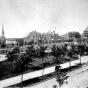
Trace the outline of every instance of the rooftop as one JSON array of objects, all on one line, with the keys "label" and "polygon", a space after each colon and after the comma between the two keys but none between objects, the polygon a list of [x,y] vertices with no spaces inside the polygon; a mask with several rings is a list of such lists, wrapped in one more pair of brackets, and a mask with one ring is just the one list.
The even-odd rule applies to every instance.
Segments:
[{"label": "rooftop", "polygon": [[88,25],[85,30],[83,30],[85,31],[83,32],[88,31]]}]

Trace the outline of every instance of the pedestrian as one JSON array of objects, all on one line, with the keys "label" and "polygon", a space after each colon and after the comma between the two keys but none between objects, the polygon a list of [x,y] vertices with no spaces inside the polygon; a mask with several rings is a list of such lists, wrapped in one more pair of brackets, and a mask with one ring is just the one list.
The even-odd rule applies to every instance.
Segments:
[{"label": "pedestrian", "polygon": [[55,68],[56,80],[59,81],[60,71],[60,66],[56,66]]},{"label": "pedestrian", "polygon": [[51,88],[58,88],[58,86],[57,85],[53,85],[53,87]]}]

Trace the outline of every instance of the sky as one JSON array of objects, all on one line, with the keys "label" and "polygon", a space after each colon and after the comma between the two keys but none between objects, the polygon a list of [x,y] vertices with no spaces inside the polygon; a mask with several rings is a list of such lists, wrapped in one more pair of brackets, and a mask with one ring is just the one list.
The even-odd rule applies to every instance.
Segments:
[{"label": "sky", "polygon": [[60,35],[62,35],[69,32],[70,31],[77,31],[81,33],[83,33],[84,29],[88,26],[88,0],[0,0],[0,33],[2,29],[2,22],[4,27],[5,32],[5,36],[8,38],[20,38],[25,36],[30,32],[35,30],[42,33],[45,32],[51,31],[55,31]]}]

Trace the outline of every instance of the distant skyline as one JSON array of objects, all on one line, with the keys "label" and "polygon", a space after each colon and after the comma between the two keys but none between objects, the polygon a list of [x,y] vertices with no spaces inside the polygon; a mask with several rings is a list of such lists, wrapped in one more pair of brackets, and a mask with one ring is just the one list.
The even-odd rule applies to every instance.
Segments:
[{"label": "distant skyline", "polygon": [[69,32],[70,31],[77,31],[81,33],[83,33],[84,29],[88,26],[88,0],[0,0],[0,34],[1,36],[2,24],[3,22],[5,32],[5,36],[8,38],[20,38],[25,36],[30,32],[35,30],[42,33],[44,32],[48,32],[49,30],[54,31],[55,31],[60,35],[62,35]]}]

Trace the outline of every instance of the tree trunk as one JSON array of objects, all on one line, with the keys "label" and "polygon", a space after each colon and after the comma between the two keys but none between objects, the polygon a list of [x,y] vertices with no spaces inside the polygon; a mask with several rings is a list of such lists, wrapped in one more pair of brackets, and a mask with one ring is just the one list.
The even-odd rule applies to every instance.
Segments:
[{"label": "tree trunk", "polygon": [[81,54],[80,56],[80,66],[81,64]]},{"label": "tree trunk", "polygon": [[23,73],[22,71],[21,82],[21,88],[23,88]]},{"label": "tree trunk", "polygon": [[11,60],[11,75],[13,70],[12,68],[13,62]]},{"label": "tree trunk", "polygon": [[[59,70],[59,72],[60,74],[57,75],[60,75],[61,74],[61,68]],[[61,88],[61,85],[59,81],[59,88]],[[59,63],[59,68],[60,66],[60,65]]]},{"label": "tree trunk", "polygon": [[44,68],[43,61],[43,57],[42,59],[42,66],[43,68],[42,75],[43,77]]},{"label": "tree trunk", "polygon": [[69,62],[70,69],[71,71],[71,58]]}]

